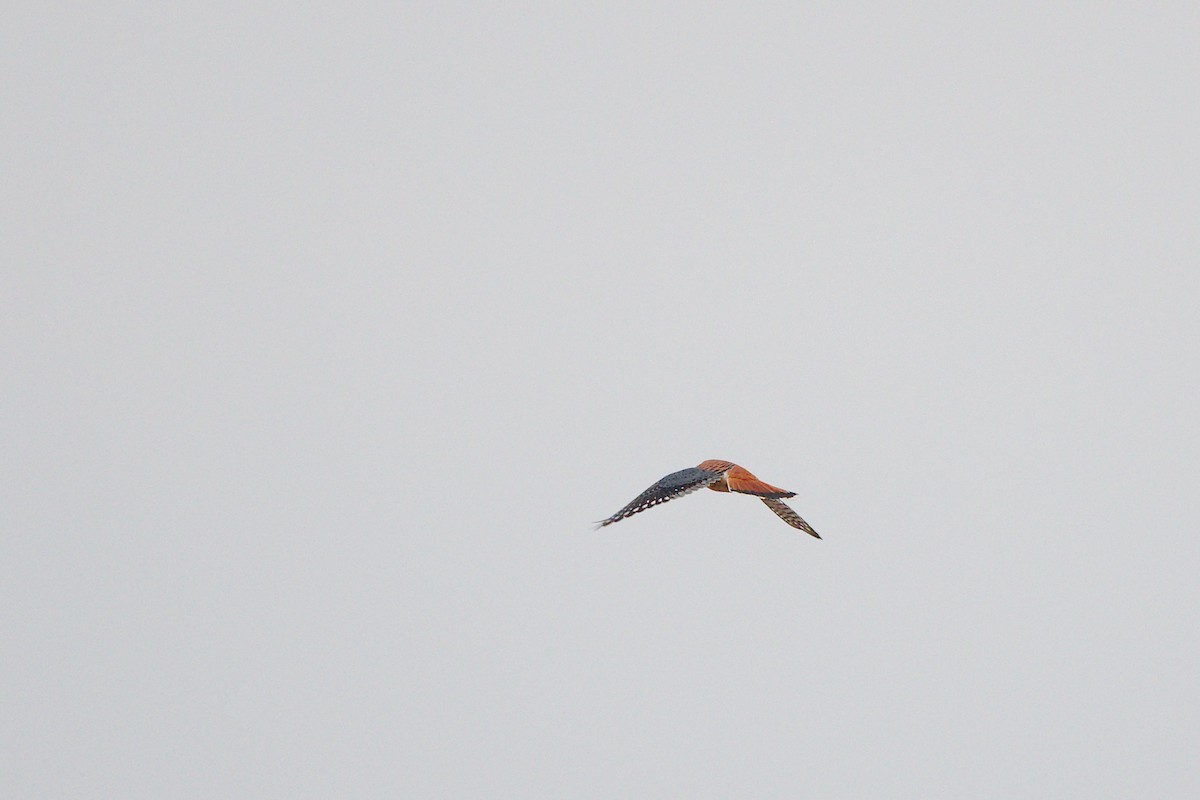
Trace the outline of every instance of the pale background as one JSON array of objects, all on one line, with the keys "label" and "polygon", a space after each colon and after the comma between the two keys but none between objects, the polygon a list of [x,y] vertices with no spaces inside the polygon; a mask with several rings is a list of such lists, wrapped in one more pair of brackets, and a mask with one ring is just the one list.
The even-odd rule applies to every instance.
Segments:
[{"label": "pale background", "polygon": [[[1199,11],[1189,3],[777,4],[13,4],[1,30],[3,183],[0,788],[10,798],[647,797],[1196,797],[1200,789],[1198,453],[1200,445]],[[783,525],[754,499],[703,492],[594,533],[590,528],[666,472],[724,457],[799,493],[793,504],[826,538],[818,542]]]}]

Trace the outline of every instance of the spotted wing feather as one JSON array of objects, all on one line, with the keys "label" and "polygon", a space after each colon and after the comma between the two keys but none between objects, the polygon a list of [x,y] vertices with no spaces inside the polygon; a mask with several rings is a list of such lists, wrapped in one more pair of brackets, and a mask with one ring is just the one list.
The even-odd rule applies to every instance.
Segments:
[{"label": "spotted wing feather", "polygon": [[693,467],[670,474],[659,480],[618,512],[597,524],[597,528],[603,527],[631,516],[645,510],[706,487],[721,478],[721,473]]},{"label": "spotted wing feather", "polygon": [[762,498],[762,502],[789,525],[803,531],[816,538],[821,539],[820,535],[802,518],[791,508],[780,500],[772,498]]}]

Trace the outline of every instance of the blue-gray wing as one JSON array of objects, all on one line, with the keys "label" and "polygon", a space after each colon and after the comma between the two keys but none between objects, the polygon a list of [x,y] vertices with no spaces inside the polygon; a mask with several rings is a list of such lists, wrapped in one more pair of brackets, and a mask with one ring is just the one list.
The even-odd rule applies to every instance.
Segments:
[{"label": "blue-gray wing", "polygon": [[719,479],[723,473],[693,467],[667,475],[646,490],[618,512],[597,524],[597,528],[603,527],[655,506],[708,486]]}]

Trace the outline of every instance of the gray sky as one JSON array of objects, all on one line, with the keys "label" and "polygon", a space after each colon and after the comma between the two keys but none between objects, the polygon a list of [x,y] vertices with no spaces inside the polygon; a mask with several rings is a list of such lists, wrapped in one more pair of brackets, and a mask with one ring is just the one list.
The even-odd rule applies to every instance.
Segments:
[{"label": "gray sky", "polygon": [[[7,797],[185,798],[470,797],[1184,797],[1200,792],[1197,488],[1200,123],[1195,4],[677,4],[552,8],[547,4],[72,6],[29,3],[7,12],[0,49],[3,71],[2,404],[0,775]],[[790,530],[752,498],[702,492],[596,532],[590,529],[662,475],[711,458],[730,459],[799,495],[792,504],[826,539]]]}]

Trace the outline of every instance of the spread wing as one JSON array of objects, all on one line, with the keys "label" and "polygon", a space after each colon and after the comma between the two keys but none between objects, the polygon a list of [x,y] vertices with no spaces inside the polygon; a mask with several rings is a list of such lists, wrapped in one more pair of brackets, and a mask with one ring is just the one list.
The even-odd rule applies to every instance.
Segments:
[{"label": "spread wing", "polygon": [[647,509],[706,487],[721,478],[722,473],[696,467],[692,467],[665,476],[616,513],[596,525],[597,529],[621,520]]},{"label": "spread wing", "polygon": [[803,531],[816,538],[821,539],[820,535],[802,518],[791,508],[780,500],[772,498],[762,498],[762,502],[789,525]]}]

